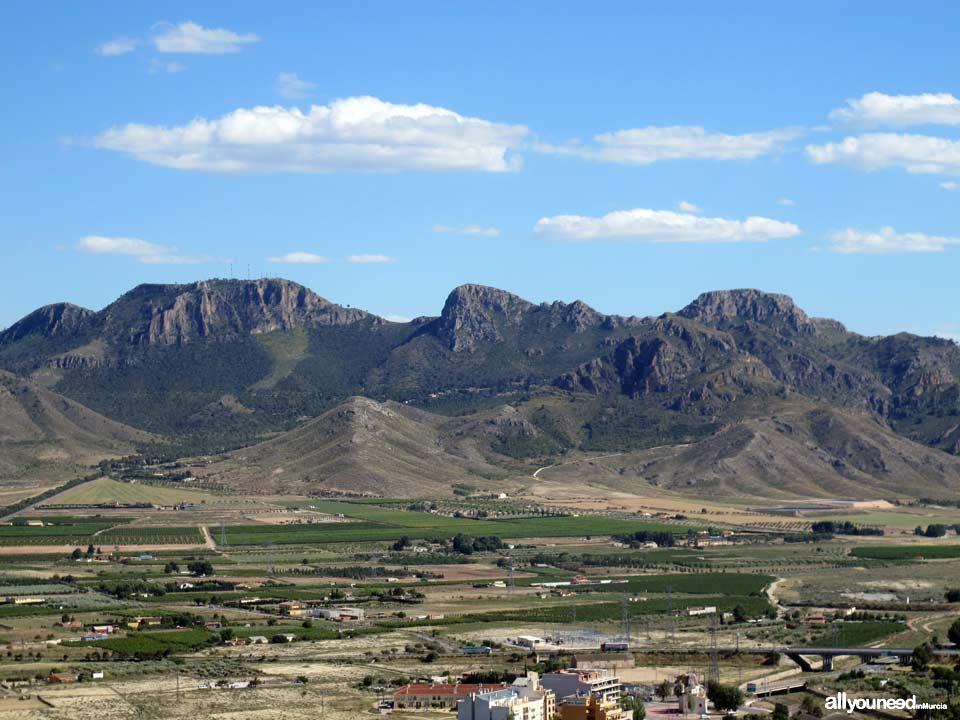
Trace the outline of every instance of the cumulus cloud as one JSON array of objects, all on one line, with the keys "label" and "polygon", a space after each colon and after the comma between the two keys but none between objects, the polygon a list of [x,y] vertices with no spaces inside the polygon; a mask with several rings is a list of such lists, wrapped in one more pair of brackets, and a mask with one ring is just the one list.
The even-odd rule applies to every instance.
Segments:
[{"label": "cumulus cloud", "polygon": [[542,218],[535,225],[534,232],[551,238],[576,242],[611,240],[630,240],[655,243],[717,243],[762,242],[774,239],[789,238],[800,234],[801,230],[797,225],[762,217],[750,217],[745,220],[734,220],[723,218],[706,218],[694,214],[638,208],[630,210],[612,212],[598,218],[578,215],[564,215]]},{"label": "cumulus cloud", "polygon": [[780,197],[776,201],[778,205],[785,206],[793,206],[796,204],[794,200],[790,198],[785,197]]},{"label": "cumulus cloud", "polygon": [[956,191],[960,186],[957,181],[944,181],[939,183],[939,187],[945,190],[952,191]]},{"label": "cumulus cloud", "polygon": [[898,233],[893,227],[883,227],[877,233],[853,228],[848,228],[834,232],[830,239],[830,251],[843,254],[887,254],[913,252],[941,252],[954,245],[960,244],[960,238],[938,236],[915,232],[911,233]]},{"label": "cumulus cloud", "polygon": [[518,169],[521,160],[515,153],[529,133],[524,126],[501,124],[461,115],[450,110],[425,104],[397,105],[372,97],[353,97],[334,101],[328,105],[313,105],[307,111],[279,106],[241,108],[215,120],[198,118],[185,125],[170,127],[134,124],[109,129],[94,138],[95,146],[128,154],[149,163],[178,169],[238,174],[283,172],[316,173],[344,170],[375,171],[469,171],[502,172]]},{"label": "cumulus cloud", "polygon": [[384,316],[384,319],[391,322],[402,323],[407,323],[411,321],[411,318],[401,315],[390,314]]},{"label": "cumulus cloud", "polygon": [[94,236],[85,236],[77,243],[77,249],[85,253],[99,255],[113,255],[133,257],[145,264],[195,264],[214,261],[211,257],[187,256],[178,254],[177,249],[173,247],[153,243],[137,238]]},{"label": "cumulus cloud", "polygon": [[782,150],[788,142],[799,137],[803,133],[797,128],[788,128],[755,133],[731,134],[711,132],[696,126],[679,126],[659,127],[654,126],[594,135],[594,145],[583,145],[575,140],[561,145],[538,144],[536,148],[540,153],[577,156],[596,161],[625,164],[644,165],[665,160],[690,159],[732,160],[749,160]]},{"label": "cumulus cloud", "polygon": [[295,251],[279,256],[268,257],[268,261],[272,263],[299,264],[319,264],[327,262],[328,258],[317,254],[301,251]]},{"label": "cumulus cloud", "polygon": [[350,263],[361,264],[375,264],[390,263],[395,261],[395,259],[389,256],[381,254],[355,254],[347,256],[346,260]]},{"label": "cumulus cloud", "polygon": [[125,37],[120,37],[104,42],[95,48],[95,52],[101,56],[110,57],[123,55],[131,52],[135,50],[139,44],[139,40],[135,38]]},{"label": "cumulus cloud", "polygon": [[960,125],[960,100],[949,93],[929,93],[910,95],[890,95],[878,92],[873,92],[856,99],[848,99],[846,107],[836,109],[830,113],[831,120],[845,124],[866,127],[888,126],[897,127],[921,125]]},{"label": "cumulus cloud", "polygon": [[440,224],[436,224],[433,228],[433,233],[444,234],[456,234],[473,236],[492,237],[498,237],[501,231],[495,227],[486,227],[474,224],[470,224],[461,226],[451,226]]},{"label": "cumulus cloud", "polygon": [[678,209],[683,212],[688,213],[697,213],[701,211],[701,208],[697,205],[691,202],[684,200],[680,200],[677,204]]},{"label": "cumulus cloud", "polygon": [[870,171],[890,167],[899,167],[913,173],[960,175],[960,141],[924,135],[885,133],[872,133],[844,139],[840,142],[809,146],[805,149],[811,161],[817,164],[839,164]]},{"label": "cumulus cloud", "polygon": [[315,83],[309,82],[302,79],[295,73],[282,72],[278,74],[275,84],[277,93],[281,96],[288,99],[302,99],[310,96],[317,87]]},{"label": "cumulus cloud", "polygon": [[206,28],[192,21],[185,21],[176,25],[160,24],[153,38],[153,44],[159,52],[170,53],[224,54],[240,52],[243,45],[259,42],[260,38],[254,33],[241,34],[225,29]]}]

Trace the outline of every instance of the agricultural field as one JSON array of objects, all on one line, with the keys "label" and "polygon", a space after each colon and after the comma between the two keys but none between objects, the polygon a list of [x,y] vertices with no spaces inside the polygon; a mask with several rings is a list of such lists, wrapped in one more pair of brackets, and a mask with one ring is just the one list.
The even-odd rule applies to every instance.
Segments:
[{"label": "agricultural field", "polygon": [[850,553],[859,558],[885,560],[899,560],[906,561],[927,559],[927,560],[960,558],[960,544],[952,545],[892,545],[861,547],[856,547]]},{"label": "agricultural field", "polygon": [[147,482],[120,482],[109,478],[103,477],[70,489],[51,498],[44,502],[44,506],[73,506],[117,503],[121,505],[138,504],[175,505],[181,503],[203,503],[216,501],[217,497],[208,493],[171,487],[164,485],[154,485]]},{"label": "agricultural field", "polygon": [[[494,498],[460,499],[441,507],[384,499],[217,496],[188,510],[156,507],[171,498],[153,494],[149,507],[126,507],[118,511],[29,508],[0,527],[0,552],[6,552],[0,586],[0,639],[16,650],[0,660],[0,678],[27,683],[70,708],[70,691],[48,686],[42,678],[55,669],[84,674],[96,666],[110,674],[112,687],[134,689],[144,682],[173,694],[179,668],[181,685],[195,694],[215,680],[244,683],[257,678],[261,689],[229,692],[280,692],[324,684],[333,697],[332,675],[357,678],[343,701],[368,710],[402,680],[482,669],[517,673],[536,665],[536,657],[515,641],[519,635],[541,635],[560,663],[571,663],[573,654],[628,637],[637,667],[623,670],[624,677],[647,679],[652,661],[681,672],[714,640],[722,647],[744,646],[721,673],[740,680],[790,668],[785,658],[776,669],[765,664],[777,647],[830,642],[855,648],[944,637],[952,606],[944,600],[952,572],[960,563],[959,544],[904,541],[902,535],[803,538],[810,528],[807,519],[754,519],[747,533],[741,523],[713,524],[721,510],[674,519],[649,518],[610,506],[561,510],[545,504],[511,500],[501,513]],[[132,506],[163,487],[94,481],[73,488],[71,502],[97,504],[107,495]],[[675,547],[633,547],[621,538],[643,532],[672,538]],[[342,607],[361,609],[363,619],[340,622],[309,614]],[[482,659],[463,657],[463,646],[490,641],[492,654]],[[82,639],[97,622],[120,627],[106,638]],[[809,626],[804,618],[823,614],[827,626]],[[845,618],[851,605],[866,609],[866,615]],[[837,572],[854,573],[844,586],[836,585]],[[141,616],[151,619],[134,630],[127,626]],[[14,604],[14,598],[31,598],[37,604]],[[95,693],[97,680],[83,683]]]}]

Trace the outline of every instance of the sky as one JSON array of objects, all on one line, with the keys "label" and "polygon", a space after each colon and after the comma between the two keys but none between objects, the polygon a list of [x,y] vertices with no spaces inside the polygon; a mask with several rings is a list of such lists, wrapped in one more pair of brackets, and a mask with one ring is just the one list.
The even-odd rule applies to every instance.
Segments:
[{"label": "sky", "polygon": [[650,315],[678,309],[706,290],[748,287],[789,294],[811,315],[834,317],[868,336],[905,331],[960,339],[956,286],[960,259],[960,55],[955,46],[960,7],[956,2],[896,2],[714,3],[433,2],[255,3],[5,3],[1,35],[0,266],[3,270],[0,328],[44,304],[66,301],[98,310],[138,283],[188,282],[215,277],[287,277],[334,301],[396,319],[438,314],[449,290],[465,282],[498,286],[536,302],[580,299],[606,313]]}]

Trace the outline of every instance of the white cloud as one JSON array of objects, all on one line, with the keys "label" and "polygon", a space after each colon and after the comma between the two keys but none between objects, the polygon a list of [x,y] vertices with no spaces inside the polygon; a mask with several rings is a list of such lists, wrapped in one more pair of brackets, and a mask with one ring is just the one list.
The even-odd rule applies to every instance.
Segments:
[{"label": "white cloud", "polygon": [[463,116],[444,108],[422,104],[397,105],[372,97],[352,97],[310,107],[308,111],[278,106],[241,108],[213,121],[199,118],[183,126],[168,127],[134,124],[109,129],[95,138],[96,146],[126,153],[148,163],[180,169],[239,174],[282,172],[316,173],[343,170],[378,171],[402,171],[406,170],[503,172],[518,169],[521,159],[513,152],[524,143],[529,131],[522,126],[500,124],[481,119]]},{"label": "white cloud", "polygon": [[186,70],[186,66],[178,62],[168,62],[155,58],[150,60],[149,71],[151,74],[155,74],[163,72],[172,74],[181,72]]},{"label": "white cloud", "polygon": [[275,85],[277,93],[281,96],[288,99],[302,99],[310,96],[317,86],[315,83],[306,81],[298,77],[297,73],[280,72],[277,77]]},{"label": "white cloud", "polygon": [[939,187],[945,190],[952,191],[956,191],[960,186],[957,181],[944,181],[939,183]]},{"label": "white cloud", "polygon": [[329,262],[326,257],[313,253],[301,251],[295,251],[279,256],[268,257],[268,261],[272,263],[301,264],[319,264]]},{"label": "white cloud", "polygon": [[572,155],[603,162],[644,165],[664,160],[691,159],[736,160],[749,160],[782,150],[786,144],[802,135],[802,130],[791,128],[735,135],[731,134],[708,132],[703,127],[689,126],[652,127],[622,130],[594,136],[595,146],[584,146],[575,140],[561,145],[538,144],[535,149],[546,154]]},{"label": "white cloud", "polygon": [[898,233],[891,227],[883,227],[877,233],[853,228],[848,228],[834,232],[831,236],[830,251],[843,254],[886,254],[910,252],[942,252],[949,246],[960,244],[960,238],[936,236],[923,233]]},{"label": "white cloud", "polygon": [[639,208],[631,210],[611,212],[601,217],[591,217],[576,215],[562,215],[540,219],[535,225],[534,232],[553,238],[570,241],[629,240],[657,243],[715,243],[764,242],[768,240],[794,237],[802,232],[798,225],[761,217],[750,217],[743,221],[720,218],[708,218],[688,214]]},{"label": "white cloud", "polygon": [[677,204],[678,209],[683,212],[690,213],[697,213],[701,211],[701,208],[697,205],[691,202],[684,200],[680,200]]},{"label": "white cloud", "polygon": [[187,21],[176,25],[160,24],[161,29],[153,37],[154,45],[159,52],[171,53],[227,54],[239,52],[243,45],[259,42],[260,38],[253,33],[241,34],[225,29],[205,28],[195,22]]},{"label": "white cloud", "polygon": [[411,321],[411,318],[401,315],[385,315],[384,319],[389,321],[399,323],[407,323]]},{"label": "white cloud", "polygon": [[869,171],[890,167],[900,167],[911,173],[940,174],[960,174],[960,141],[924,135],[885,133],[874,133],[845,138],[841,142],[807,146],[806,151],[811,161],[817,164],[841,164]]},{"label": "white cloud", "polygon": [[179,255],[176,248],[157,244],[136,238],[111,237],[99,236],[85,236],[77,243],[77,249],[85,253],[99,255],[115,255],[133,257],[146,264],[195,264],[216,261],[211,257],[195,257]]},{"label": "white cloud", "polygon": [[785,197],[781,197],[776,200],[778,205],[785,206],[795,206],[796,203],[793,199]]},{"label": "white cloud", "polygon": [[878,92],[871,92],[857,99],[848,99],[846,107],[834,110],[829,114],[832,120],[845,124],[865,127],[888,126],[899,127],[921,125],[960,125],[960,100],[949,93],[928,93],[912,95],[889,95]]},{"label": "white cloud", "polygon": [[390,263],[395,261],[395,259],[389,256],[381,254],[356,254],[347,256],[346,260],[350,263],[361,264],[375,264]]},{"label": "white cloud", "polygon": [[439,224],[433,226],[433,233],[444,234],[456,234],[487,237],[498,237],[501,231],[495,227],[486,227],[474,224],[459,226],[450,226]]},{"label": "white cloud", "polygon": [[110,57],[123,55],[131,52],[135,50],[139,44],[139,40],[135,38],[123,37],[119,37],[103,43],[95,48],[95,52],[101,56]]}]

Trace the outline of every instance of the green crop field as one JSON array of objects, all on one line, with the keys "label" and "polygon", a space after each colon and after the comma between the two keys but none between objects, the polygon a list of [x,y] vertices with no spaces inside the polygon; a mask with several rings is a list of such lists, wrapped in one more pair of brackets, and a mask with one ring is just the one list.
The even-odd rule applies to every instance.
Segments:
[{"label": "green crop field", "polygon": [[[442,620],[429,619],[404,623],[402,625],[438,625],[479,622],[570,623],[574,615],[577,622],[587,622],[620,621],[623,613],[623,606],[621,602],[577,603],[572,603],[525,609],[475,613],[449,617]],[[754,596],[726,596],[712,595],[693,598],[655,598],[628,603],[628,614],[630,618],[669,614],[675,611],[682,611],[687,608],[705,605],[716,606],[718,612],[729,612],[739,605],[744,609],[748,616],[759,617],[767,614],[772,608],[765,598]],[[386,626],[401,625],[397,623],[381,623]]]},{"label": "green crop field", "polygon": [[116,502],[122,504],[143,504],[174,505],[181,502],[200,503],[212,500],[215,496],[193,490],[151,485],[147,483],[120,482],[107,478],[100,478],[72,488],[48,500],[46,504],[57,505],[93,505]]},{"label": "green crop field", "polygon": [[122,657],[141,658],[163,656],[176,652],[188,651],[204,646],[212,640],[213,636],[210,632],[203,630],[181,630],[165,632],[133,632],[125,637],[110,638],[103,640],[69,643],[63,643],[69,646],[92,646],[106,649]]},{"label": "green crop field", "polygon": [[857,557],[867,559],[894,560],[941,559],[960,558],[960,545],[895,545],[891,546],[874,546],[853,548],[851,554]]},{"label": "green crop field", "polygon": [[111,523],[96,523],[89,522],[72,525],[65,524],[38,526],[12,525],[8,526],[0,526],[0,546],[41,545],[61,545],[86,544],[93,541],[92,537],[94,533],[112,527]]},{"label": "green crop field", "polygon": [[229,526],[225,529],[227,545],[296,544],[387,541],[406,536],[411,539],[447,538],[459,533],[474,536],[498,536],[504,538],[606,536],[645,531],[686,533],[689,528],[661,523],[590,516],[564,516],[501,520],[483,520],[453,517],[431,513],[381,507],[372,504],[334,501],[316,501],[309,506],[321,512],[343,515],[361,522],[276,526],[259,525]]},{"label": "green crop field", "polygon": [[110,529],[91,539],[95,544],[104,546],[117,545],[186,544],[201,544],[205,541],[199,527],[133,527],[123,526]]},{"label": "green crop field", "polygon": [[816,646],[829,645],[836,645],[848,647],[862,647],[907,629],[906,624],[892,621],[864,621],[862,622],[844,622],[839,624],[834,628],[828,629],[814,638],[812,645]]}]

